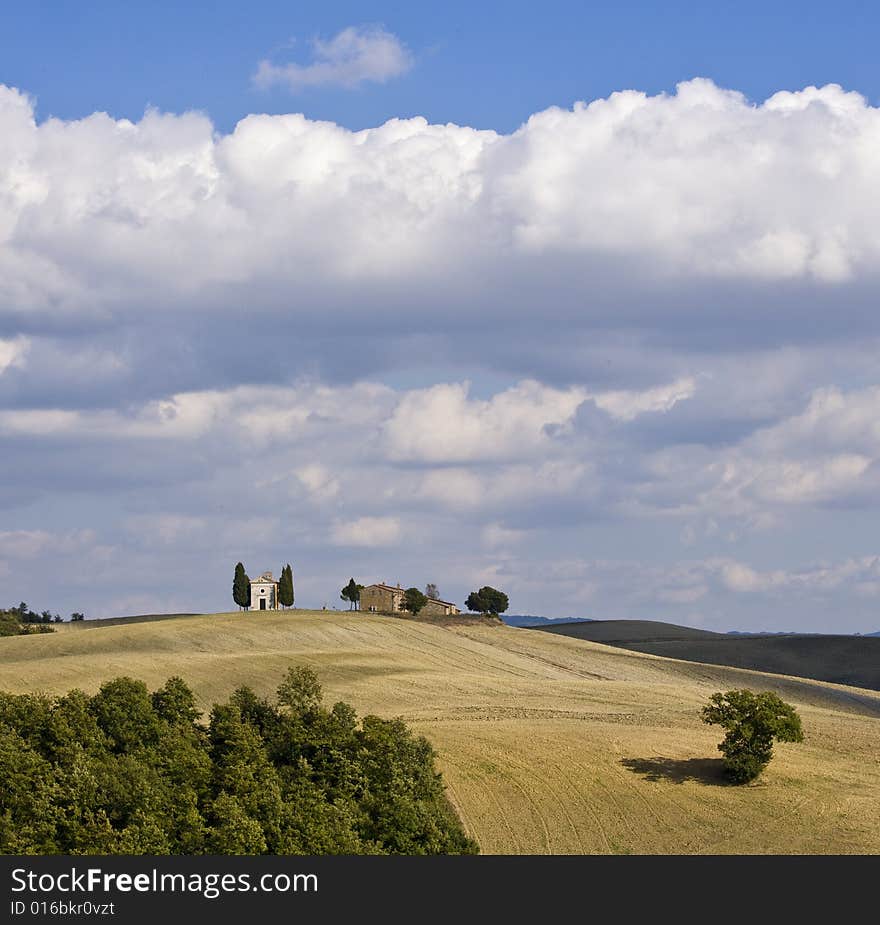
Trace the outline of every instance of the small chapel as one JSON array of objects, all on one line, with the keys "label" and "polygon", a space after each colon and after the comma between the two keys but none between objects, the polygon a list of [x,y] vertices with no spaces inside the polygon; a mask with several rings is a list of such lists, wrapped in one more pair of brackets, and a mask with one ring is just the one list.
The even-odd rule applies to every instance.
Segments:
[{"label": "small chapel", "polygon": [[263,573],[257,578],[250,579],[250,601],[249,610],[280,610],[279,597],[279,581],[274,578],[271,570]]}]

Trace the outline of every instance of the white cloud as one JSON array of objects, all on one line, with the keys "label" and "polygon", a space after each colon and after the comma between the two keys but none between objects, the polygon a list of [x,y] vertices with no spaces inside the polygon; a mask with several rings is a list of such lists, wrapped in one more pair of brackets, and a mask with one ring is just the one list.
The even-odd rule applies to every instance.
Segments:
[{"label": "white cloud", "polygon": [[875,457],[880,455],[880,385],[848,391],[835,386],[815,389],[803,411],[760,431],[753,440],[755,447],[764,452],[784,452],[798,454],[856,452]]},{"label": "white cloud", "polygon": [[55,532],[38,529],[36,530],[16,530],[0,532],[0,556],[10,559],[32,559],[39,556],[54,554],[70,554],[81,553],[95,545],[96,533],[90,529],[71,530],[64,532]]},{"label": "white cloud", "polygon": [[786,594],[794,596],[832,594],[843,588],[863,596],[873,596],[880,591],[880,556],[872,555],[858,558],[851,558],[835,563],[817,563],[798,569],[783,569],[759,571],[741,562],[733,560],[707,560],[706,565],[709,570],[717,573],[723,586],[729,590],[739,593],[763,593]]},{"label": "white cloud", "polygon": [[377,426],[393,391],[377,383],[362,383],[349,387],[333,388],[313,383],[293,387],[240,386],[230,389],[187,392],[129,407],[125,411],[48,409],[0,410],[0,433],[51,436],[74,436],[78,439],[195,441],[213,432],[223,432],[235,442],[252,448],[291,442],[305,433],[355,423],[362,427]]},{"label": "white cloud", "polygon": [[781,584],[785,577],[780,573],[776,575],[762,575],[747,565],[737,562],[728,562],[722,564],[720,568],[720,577],[724,587],[737,592],[752,592],[765,590],[775,585]]},{"label": "white cloud", "polygon": [[25,357],[30,345],[29,339],[19,336],[18,337],[7,339],[0,338],[0,376],[8,369],[12,367],[20,367],[24,365]]},{"label": "white cloud", "polygon": [[[0,304],[51,317],[100,317],[112,307],[115,317],[172,311],[184,303],[213,305],[230,285],[247,287],[248,298],[279,314],[324,317],[328,300],[350,304],[348,284],[396,284],[408,319],[438,312],[433,283],[459,280],[484,313],[501,318],[536,308],[523,305],[522,279],[562,279],[567,289],[564,300],[546,292],[539,313],[545,324],[556,312],[595,314],[597,291],[660,280],[818,280],[829,285],[875,279],[880,243],[876,189],[880,170],[874,151],[880,129],[879,113],[861,97],[832,86],[791,94],[784,108],[772,100],[758,106],[703,79],[681,84],[672,96],[624,91],[587,104],[536,113],[511,136],[411,117],[357,132],[299,115],[252,115],[240,121],[231,135],[219,135],[204,115],[149,112],[137,123],[96,113],[81,120],[35,122],[31,102],[17,90],[0,87],[0,134],[8,143],[0,154]],[[480,281],[497,281],[505,293],[486,304]],[[351,311],[371,317],[377,304],[368,292]],[[642,308],[649,316],[667,311],[659,302]],[[474,309],[446,302],[451,315]]]},{"label": "white cloud", "polygon": [[140,538],[155,540],[167,545],[175,544],[180,541],[191,542],[205,531],[208,526],[207,518],[188,515],[183,515],[175,513],[156,513],[158,514],[139,515],[128,518],[126,526],[131,533]]},{"label": "white cloud", "polygon": [[330,40],[315,39],[312,43],[314,59],[309,65],[293,63],[277,65],[265,59],[260,61],[253,79],[257,86],[264,89],[280,84],[295,93],[312,86],[336,86],[350,89],[366,82],[383,83],[408,71],[412,65],[412,55],[396,36],[379,26],[352,26],[344,29]]},{"label": "white cloud", "polygon": [[526,531],[508,528],[496,523],[486,525],[482,532],[482,541],[485,546],[491,549],[503,548],[513,546],[523,541],[527,535]]},{"label": "white cloud", "polygon": [[340,483],[325,466],[313,463],[298,468],[295,474],[314,500],[321,501],[329,500],[338,496],[340,491]]},{"label": "white cloud", "polygon": [[532,381],[525,381],[486,400],[470,398],[468,383],[442,384],[423,390],[411,391],[402,398],[384,428],[385,445],[390,459],[398,461],[415,461],[442,463],[500,459],[530,455],[552,443],[553,436],[569,429],[575,412],[586,396],[582,389],[556,390]]},{"label": "white cloud", "polygon": [[338,523],[332,528],[331,539],[334,544],[340,546],[379,547],[393,546],[401,539],[401,526],[399,520],[393,517],[362,517],[351,521]]},{"label": "white cloud", "polygon": [[478,466],[472,469],[456,466],[431,469],[424,474],[413,490],[414,496],[458,513],[486,511],[503,505],[508,507],[533,503],[537,501],[552,501],[570,497],[579,501],[591,498],[595,493],[595,482],[590,483],[589,475],[595,472],[589,462],[571,458],[560,460],[549,460],[535,464],[511,463],[489,468]]},{"label": "white cloud", "polygon": [[641,391],[614,391],[602,393],[593,396],[597,406],[620,420],[629,421],[646,412],[667,412],[679,402],[690,398],[695,394],[696,384],[692,377],[686,377],[669,384]]}]

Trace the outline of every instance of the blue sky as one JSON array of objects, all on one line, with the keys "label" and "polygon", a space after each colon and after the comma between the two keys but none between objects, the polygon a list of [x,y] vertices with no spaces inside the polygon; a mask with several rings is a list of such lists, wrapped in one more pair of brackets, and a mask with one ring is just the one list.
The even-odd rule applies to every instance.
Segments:
[{"label": "blue sky", "polygon": [[[833,4],[809,2],[669,3],[510,2],[477,4],[454,1],[441,4],[221,2],[125,4],[113,2],[66,3],[36,2],[8,7],[0,39],[0,79],[38,96],[38,113],[70,119],[104,109],[116,117],[139,118],[148,104],[173,112],[194,108],[207,112],[223,132],[248,113],[302,111],[312,118],[333,120],[353,129],[373,125],[395,116],[424,115],[431,122],[452,122],[510,132],[535,111],[632,87],[651,93],[672,90],[677,82],[701,75],[760,100],[778,90],[837,82],[877,102],[880,84],[874,57],[879,15],[875,3],[848,1]],[[332,36],[348,25],[381,23],[412,49],[416,64],[403,80],[350,93],[333,88],[312,90],[293,99],[284,91],[263,92],[249,86],[258,59],[305,56],[310,38]]]},{"label": "blue sky", "polygon": [[0,41],[0,583],[7,601],[95,615],[227,608],[233,566],[240,558],[252,574],[292,562],[300,606],[336,605],[347,578],[438,584],[444,598],[459,601],[484,583],[505,589],[515,613],[657,619],[711,628],[873,631],[880,627],[880,318],[880,94],[873,41],[880,15],[867,4],[443,4],[30,4],[5,11]]}]

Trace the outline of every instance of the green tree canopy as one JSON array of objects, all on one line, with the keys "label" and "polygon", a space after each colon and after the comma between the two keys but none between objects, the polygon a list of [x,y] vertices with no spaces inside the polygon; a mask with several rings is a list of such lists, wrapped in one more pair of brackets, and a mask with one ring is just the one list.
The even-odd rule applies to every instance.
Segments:
[{"label": "green tree canopy", "polygon": [[360,599],[360,592],[364,586],[356,583],[352,576],[349,582],[342,590],[340,596],[341,600],[346,600],[350,602],[350,609],[357,609]]},{"label": "green tree canopy", "polygon": [[403,605],[404,609],[415,615],[428,603],[428,598],[417,587],[412,587],[405,590]]},{"label": "green tree canopy", "polygon": [[235,567],[233,586],[232,590],[234,602],[241,608],[250,606],[250,582],[242,563],[238,562]]},{"label": "green tree canopy", "polygon": [[772,692],[755,693],[747,689],[717,692],[710,697],[710,704],[702,709],[703,723],[721,725],[727,732],[718,748],[724,756],[724,766],[729,777],[736,783],[745,783],[757,778],[772,758],[774,739],[784,742],[802,742],[803,738],[801,720],[795,709]]},{"label": "green tree canopy", "polygon": [[294,603],[294,590],[292,568],[288,562],[282,569],[279,584],[279,602],[285,607],[291,607]]},{"label": "green tree canopy", "polygon": [[410,731],[402,721],[366,716],[361,721],[348,703],[325,707],[320,684],[312,668],[291,667],[273,702],[242,686],[226,702],[212,705],[208,728],[201,724],[193,693],[180,678],[172,678],[151,694],[142,682],[125,677],[106,682],[93,697],[75,689],[60,697],[0,694],[0,854],[23,854],[410,854],[475,853],[478,847],[465,834],[446,797],[430,743]]},{"label": "green tree canopy", "polygon": [[484,586],[477,591],[470,593],[465,603],[468,610],[481,613],[497,615],[507,611],[509,604],[508,596],[503,592],[488,586]]}]

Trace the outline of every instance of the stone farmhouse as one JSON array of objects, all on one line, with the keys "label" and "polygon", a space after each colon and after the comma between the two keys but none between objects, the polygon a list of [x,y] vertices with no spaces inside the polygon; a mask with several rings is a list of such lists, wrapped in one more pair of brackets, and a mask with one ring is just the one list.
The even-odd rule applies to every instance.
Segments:
[{"label": "stone farmhouse", "polygon": [[280,609],[278,592],[279,582],[274,579],[271,570],[261,574],[260,578],[250,579],[250,605],[248,609],[252,611],[259,610],[276,610]]},{"label": "stone farmhouse", "polygon": [[[361,611],[376,612],[397,613],[403,611],[405,591],[398,582],[396,587],[383,583],[367,585],[361,590],[360,601],[360,607]],[[440,616],[446,616],[460,613],[459,608],[451,602],[429,599],[421,611],[419,615]]]}]

